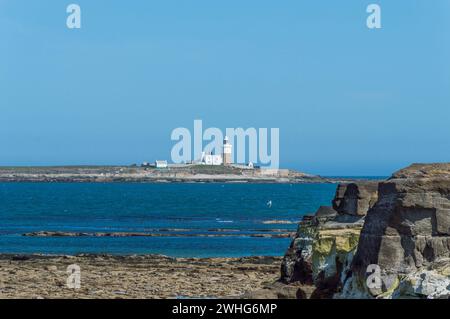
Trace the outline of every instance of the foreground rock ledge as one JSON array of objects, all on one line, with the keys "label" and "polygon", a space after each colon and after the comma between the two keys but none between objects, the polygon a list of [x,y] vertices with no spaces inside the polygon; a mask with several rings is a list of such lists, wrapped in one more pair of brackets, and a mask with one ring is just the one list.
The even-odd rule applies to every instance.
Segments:
[{"label": "foreground rock ledge", "polygon": [[[200,297],[215,298],[241,297],[246,291],[259,289],[269,282],[273,282],[278,275],[281,258],[277,257],[215,258],[173,258],[157,255],[120,256],[102,255],[54,256],[29,255],[0,255],[0,298],[105,298],[109,299],[122,298],[196,298]],[[66,284],[67,276],[67,267],[74,264],[79,265],[81,269],[81,289],[69,289]]]}]

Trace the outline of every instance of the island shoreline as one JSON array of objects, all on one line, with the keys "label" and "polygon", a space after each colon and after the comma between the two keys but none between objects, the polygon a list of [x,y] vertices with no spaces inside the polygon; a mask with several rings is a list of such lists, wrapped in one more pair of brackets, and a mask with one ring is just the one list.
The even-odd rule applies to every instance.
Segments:
[{"label": "island shoreline", "polygon": [[164,169],[129,166],[65,166],[13,167],[0,167],[0,183],[6,183],[10,182],[43,183],[150,183],[156,184],[173,183],[209,183],[242,184],[307,184],[330,183],[335,184],[367,179],[345,177],[341,178],[313,175],[287,169],[249,169],[230,166],[187,165]]}]

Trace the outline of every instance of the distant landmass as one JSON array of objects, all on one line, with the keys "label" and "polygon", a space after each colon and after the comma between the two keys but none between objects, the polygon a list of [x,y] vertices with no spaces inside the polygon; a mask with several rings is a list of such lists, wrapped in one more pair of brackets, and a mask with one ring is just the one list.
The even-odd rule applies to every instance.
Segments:
[{"label": "distant landmass", "polygon": [[244,166],[232,165],[223,165],[219,166],[209,165],[173,165],[166,168],[131,166],[66,166],[32,167],[0,167],[0,182],[154,182],[212,182],[243,183],[247,182],[254,183],[335,183],[353,179],[351,178],[328,178],[287,169],[248,168]]}]

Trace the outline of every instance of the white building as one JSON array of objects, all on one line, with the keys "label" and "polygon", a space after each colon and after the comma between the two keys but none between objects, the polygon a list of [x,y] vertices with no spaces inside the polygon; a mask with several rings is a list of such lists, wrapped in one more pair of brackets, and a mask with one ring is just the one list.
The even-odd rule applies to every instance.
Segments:
[{"label": "white building", "polygon": [[167,168],[168,166],[168,162],[164,160],[156,160],[155,163],[155,167],[158,168]]},{"label": "white building", "polygon": [[205,165],[214,165],[216,166],[221,165],[223,164],[223,160],[221,155],[205,154],[205,152],[202,152],[202,156],[200,162]]}]

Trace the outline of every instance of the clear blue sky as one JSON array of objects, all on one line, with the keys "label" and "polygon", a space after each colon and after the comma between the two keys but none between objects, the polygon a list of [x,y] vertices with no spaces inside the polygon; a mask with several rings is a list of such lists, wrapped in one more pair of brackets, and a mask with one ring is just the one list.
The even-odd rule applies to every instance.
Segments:
[{"label": "clear blue sky", "polygon": [[[0,0],[0,165],[130,164],[169,158],[172,145],[170,134],[175,127],[193,127],[193,119],[202,119],[206,127],[280,127],[280,165],[322,175],[386,175],[412,162],[450,161],[450,0],[344,1],[201,0],[187,1],[26,0]],[[366,5],[377,2],[382,8],[382,30],[369,30],[366,26]],[[82,30],[66,29],[66,5],[77,2],[82,8]]]}]

